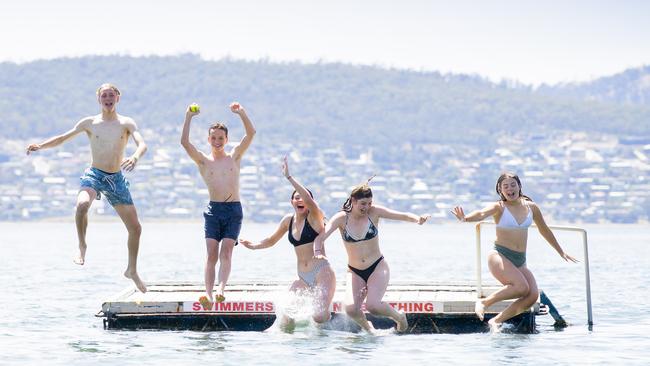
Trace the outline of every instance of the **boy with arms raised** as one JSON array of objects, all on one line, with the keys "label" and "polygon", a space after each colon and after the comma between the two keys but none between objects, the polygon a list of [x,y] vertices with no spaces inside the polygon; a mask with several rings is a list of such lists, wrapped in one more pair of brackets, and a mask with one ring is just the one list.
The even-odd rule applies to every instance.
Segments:
[{"label": "boy with arms raised", "polygon": [[215,281],[215,269],[217,261],[220,261],[216,301],[221,302],[225,300],[224,291],[231,269],[232,252],[239,235],[243,216],[239,193],[239,186],[240,166],[243,155],[250,145],[256,132],[243,107],[239,103],[235,102],[230,105],[231,112],[239,115],[244,126],[245,134],[241,141],[229,152],[224,151],[228,140],[228,128],[222,123],[216,122],[209,128],[208,142],[211,149],[209,155],[200,151],[189,141],[191,118],[200,113],[196,105],[189,106],[186,113],[181,140],[181,144],[192,159],[196,163],[200,173],[209,191],[210,201],[204,213],[204,224],[207,255],[205,270],[205,277],[206,295],[200,299],[203,307],[210,310],[214,301],[213,292]]}]

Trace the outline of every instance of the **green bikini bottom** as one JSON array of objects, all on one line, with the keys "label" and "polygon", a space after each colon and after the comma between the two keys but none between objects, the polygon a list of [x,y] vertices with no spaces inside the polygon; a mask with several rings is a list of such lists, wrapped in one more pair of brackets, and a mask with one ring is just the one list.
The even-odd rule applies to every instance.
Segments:
[{"label": "green bikini bottom", "polygon": [[526,263],[526,252],[518,252],[497,244],[495,243],[494,248],[497,252],[510,261],[514,265],[518,268],[522,266]]}]

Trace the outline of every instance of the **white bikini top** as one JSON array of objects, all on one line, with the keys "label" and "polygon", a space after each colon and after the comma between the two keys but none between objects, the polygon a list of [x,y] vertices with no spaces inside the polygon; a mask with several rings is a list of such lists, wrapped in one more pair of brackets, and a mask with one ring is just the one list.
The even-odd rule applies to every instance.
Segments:
[{"label": "white bikini top", "polygon": [[523,222],[519,224],[514,217],[505,204],[504,205],[504,209],[500,221],[496,225],[497,227],[502,228],[528,228],[532,224],[533,218],[532,211],[528,205],[525,205],[528,211],[527,215]]}]

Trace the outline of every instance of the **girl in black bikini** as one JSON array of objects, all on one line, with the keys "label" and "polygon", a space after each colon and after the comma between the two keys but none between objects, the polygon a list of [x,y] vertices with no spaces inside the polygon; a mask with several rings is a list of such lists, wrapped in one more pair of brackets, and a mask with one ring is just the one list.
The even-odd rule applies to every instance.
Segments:
[{"label": "girl in black bikini", "polygon": [[348,267],[345,311],[347,315],[360,325],[362,329],[372,333],[373,328],[366,318],[361,308],[362,304],[366,300],[366,310],[376,316],[392,318],[396,323],[398,332],[407,331],[408,325],[405,314],[396,311],[388,304],[382,301],[390,278],[390,273],[388,265],[379,248],[378,225],[380,218],[412,222],[423,224],[430,216],[395,211],[384,207],[372,205],[372,192],[367,183],[353,189],[351,195],[343,206],[343,210],[334,215],[314,244],[315,254],[321,252],[324,242],[335,229],[339,229],[343,239],[348,256]]},{"label": "girl in black bikini", "polygon": [[[291,197],[291,203],[294,208],[294,213],[285,215],[275,232],[270,236],[264,239],[258,244],[252,244],[249,240],[240,239],[240,243],[250,249],[261,249],[271,247],[276,243],[286,234],[296,253],[298,278],[291,286],[290,291],[309,290],[314,292],[314,311],[313,318],[316,323],[326,323],[330,318],[330,306],[334,295],[336,282],[335,275],[323,253],[322,247],[317,257],[314,252],[314,239],[323,231],[325,218],[323,213],[309,191],[290,175],[286,156],[283,161],[282,172],[295,189]],[[291,328],[293,320],[286,318],[280,323],[283,328]]]}]

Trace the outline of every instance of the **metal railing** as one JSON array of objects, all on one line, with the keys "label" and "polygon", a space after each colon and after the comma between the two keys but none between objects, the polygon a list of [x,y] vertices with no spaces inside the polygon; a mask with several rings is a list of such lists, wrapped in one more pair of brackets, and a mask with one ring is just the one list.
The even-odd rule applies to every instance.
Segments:
[{"label": "metal railing", "polygon": [[[578,232],[582,234],[584,259],[585,285],[586,293],[587,309],[588,325],[593,326],[591,294],[590,279],[587,234],[586,230],[578,227],[562,226],[549,226],[550,229],[554,230]],[[494,225],[494,223],[492,222],[483,221],[476,224],[475,228],[476,230],[476,259],[477,295],[479,298],[483,297],[482,281],[482,277],[481,273],[482,269],[481,262],[481,225]],[[531,227],[536,227],[536,225],[531,225]]]}]

